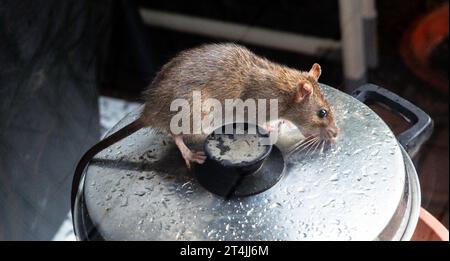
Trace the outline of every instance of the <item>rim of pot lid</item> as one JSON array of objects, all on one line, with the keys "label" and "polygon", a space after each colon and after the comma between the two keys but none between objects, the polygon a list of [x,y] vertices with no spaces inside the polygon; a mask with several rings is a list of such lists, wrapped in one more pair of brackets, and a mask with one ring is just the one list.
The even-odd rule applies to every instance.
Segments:
[{"label": "rim of pot lid", "polygon": [[[247,197],[226,199],[211,193],[202,187],[185,168],[184,163],[170,138],[165,134],[146,128],[137,132],[98,154],[87,168],[84,187],[85,205],[92,221],[103,238],[117,240],[369,240],[376,239],[393,217],[402,199],[405,183],[405,167],[401,150],[396,138],[384,121],[368,107],[350,96],[326,85],[320,86],[332,106],[340,133],[336,144],[327,151],[306,156],[302,153],[293,153],[288,157],[284,175],[279,182],[269,189],[259,194]],[[281,127],[277,145],[283,152],[302,136],[296,128],[286,124]],[[142,107],[119,122],[109,133],[113,132],[135,119]]]}]

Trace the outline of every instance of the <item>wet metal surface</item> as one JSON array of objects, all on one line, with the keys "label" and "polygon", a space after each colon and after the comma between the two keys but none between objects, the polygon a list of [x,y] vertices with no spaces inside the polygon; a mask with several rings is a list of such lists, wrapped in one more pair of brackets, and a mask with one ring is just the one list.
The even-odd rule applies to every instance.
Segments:
[{"label": "wet metal surface", "polygon": [[[292,154],[288,159],[285,174],[277,184],[265,192],[252,196],[226,200],[207,191],[187,171],[179,153],[170,138],[165,133],[156,133],[149,128],[143,129],[105,150],[93,160],[87,171],[84,192],[87,209],[98,230],[105,239],[128,240],[369,240],[376,239],[392,218],[403,196],[405,180],[405,166],[401,150],[393,134],[383,121],[371,110],[349,96],[329,87],[323,85],[324,92],[333,106],[341,133],[335,146],[326,151],[305,156],[301,152]],[[277,146],[283,151],[303,136],[287,124],[282,127]],[[113,132],[137,116],[135,111],[110,131]]]}]

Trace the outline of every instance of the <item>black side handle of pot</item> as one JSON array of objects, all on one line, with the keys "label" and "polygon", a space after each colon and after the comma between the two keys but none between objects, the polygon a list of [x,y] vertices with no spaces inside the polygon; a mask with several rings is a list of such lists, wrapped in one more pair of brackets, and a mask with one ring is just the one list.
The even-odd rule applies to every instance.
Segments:
[{"label": "black side handle of pot", "polygon": [[373,84],[365,84],[356,89],[352,94],[353,97],[366,104],[380,103],[390,108],[392,111],[405,117],[412,126],[407,130],[396,136],[400,144],[404,147],[408,154],[412,157],[418,152],[420,148],[430,137],[433,131],[433,121],[429,115],[415,105],[399,96],[383,88]]}]

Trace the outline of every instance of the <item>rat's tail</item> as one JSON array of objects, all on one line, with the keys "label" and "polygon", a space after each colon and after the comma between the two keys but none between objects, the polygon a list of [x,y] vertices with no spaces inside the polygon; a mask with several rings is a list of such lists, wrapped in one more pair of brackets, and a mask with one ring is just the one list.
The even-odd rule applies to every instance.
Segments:
[{"label": "rat's tail", "polygon": [[119,141],[146,126],[140,118],[138,119],[130,123],[124,127],[102,140],[91,148],[83,155],[76,168],[75,173],[73,177],[72,183],[71,198],[71,205],[72,215],[74,215],[74,207],[76,195],[77,195],[82,175],[86,167],[92,158],[100,152]]}]

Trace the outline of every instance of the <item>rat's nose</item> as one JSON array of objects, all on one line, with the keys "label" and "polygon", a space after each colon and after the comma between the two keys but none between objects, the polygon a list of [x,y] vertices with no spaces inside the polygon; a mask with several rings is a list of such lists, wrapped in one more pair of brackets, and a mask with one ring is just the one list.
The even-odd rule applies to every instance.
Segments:
[{"label": "rat's nose", "polygon": [[328,127],[327,130],[328,136],[332,138],[336,138],[339,132],[339,129],[337,127],[333,126],[334,127]]}]

